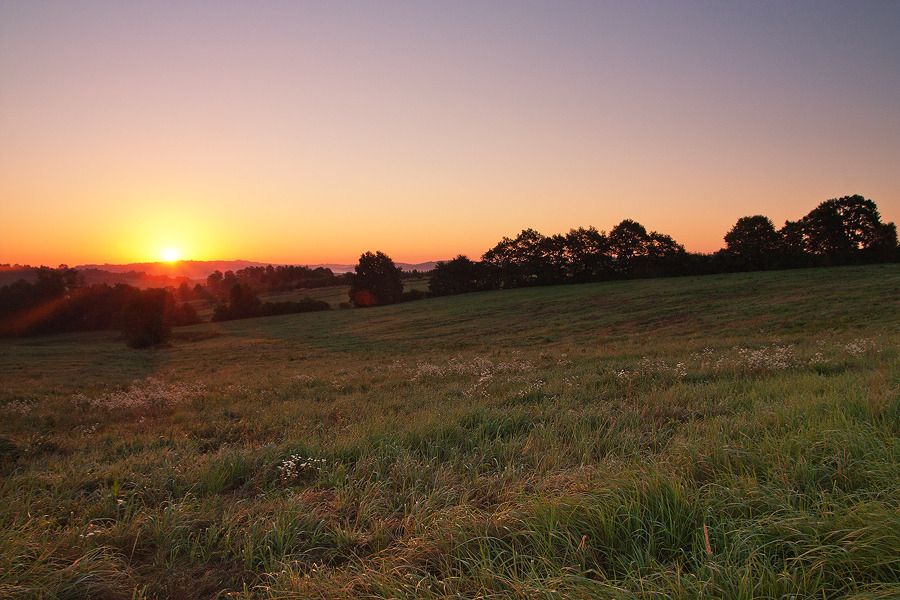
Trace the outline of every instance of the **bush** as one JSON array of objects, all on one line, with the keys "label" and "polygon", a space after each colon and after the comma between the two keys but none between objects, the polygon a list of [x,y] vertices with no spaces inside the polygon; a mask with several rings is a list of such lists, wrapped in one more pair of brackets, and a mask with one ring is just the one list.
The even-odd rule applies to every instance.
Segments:
[{"label": "bush", "polygon": [[170,319],[173,326],[182,326],[196,324],[201,321],[194,306],[187,303],[182,303],[173,309]]},{"label": "bush", "polygon": [[148,289],[140,292],[126,306],[123,312],[123,334],[129,347],[136,348],[145,348],[158,345],[168,341],[171,335],[171,327],[167,317],[167,304],[171,298],[164,289]]},{"label": "bush", "polygon": [[364,307],[391,304],[399,301],[403,292],[403,284],[401,280],[401,271],[394,263],[390,257],[379,251],[375,253],[367,252],[360,256],[359,262],[355,268],[355,273],[351,275],[351,287],[349,291],[350,300],[358,307]]}]

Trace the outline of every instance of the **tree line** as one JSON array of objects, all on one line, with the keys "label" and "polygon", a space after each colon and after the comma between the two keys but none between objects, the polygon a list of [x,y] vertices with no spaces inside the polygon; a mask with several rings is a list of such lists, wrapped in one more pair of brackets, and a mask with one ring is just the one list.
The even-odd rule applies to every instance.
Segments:
[{"label": "tree line", "polygon": [[349,284],[349,305],[367,307],[475,291],[623,279],[900,261],[896,225],[882,222],[876,203],[857,195],[827,200],[797,221],[788,221],[777,230],[770,218],[760,215],[741,217],[724,236],[725,248],[711,254],[689,253],[669,235],[649,230],[635,220],[625,219],[606,233],[593,227],[572,229],[568,233],[547,236],[528,228],[514,238],[505,237],[475,261],[461,255],[438,263],[429,276],[428,291],[404,290],[404,274],[384,252],[365,252],[351,274],[335,275],[330,269],[295,266],[267,266],[212,273],[203,284],[142,290],[125,284],[86,284],[77,270],[66,267],[33,269],[33,281],[22,279],[0,288],[0,336],[24,335],[119,328],[130,346],[147,347],[167,341],[172,327],[200,322],[195,303],[213,305],[212,320],[217,321],[330,309],[328,302],[304,298],[298,301],[262,301],[259,294]]},{"label": "tree line", "polygon": [[[513,238],[505,237],[476,260],[460,255],[451,260],[439,262],[429,274],[429,295],[436,296],[497,289],[638,278],[709,274],[731,272],[900,261],[896,226],[892,223],[883,223],[875,202],[858,195],[826,200],[798,221],[787,221],[779,230],[768,217],[761,215],[741,217],[724,236],[725,247],[714,253],[690,253],[669,235],[646,229],[642,224],[630,219],[623,220],[607,233],[592,227],[571,229],[568,233],[546,236],[533,229],[526,229]],[[380,252],[363,254],[351,279],[350,301],[360,307],[388,304],[423,296],[422,291],[412,297],[404,291],[399,271],[389,257]]]},{"label": "tree line", "polygon": [[572,229],[566,234],[546,236],[527,228],[514,238],[504,238],[475,261],[461,255],[451,260],[438,263],[430,275],[429,290],[432,295],[444,295],[491,289],[650,277],[659,277],[899,261],[900,257],[895,223],[883,223],[875,202],[858,195],[826,200],[798,221],[788,221],[778,230],[767,216],[760,215],[741,217],[724,236],[725,248],[710,254],[688,252],[670,236],[652,231],[633,220],[625,219],[607,233],[592,227]]}]

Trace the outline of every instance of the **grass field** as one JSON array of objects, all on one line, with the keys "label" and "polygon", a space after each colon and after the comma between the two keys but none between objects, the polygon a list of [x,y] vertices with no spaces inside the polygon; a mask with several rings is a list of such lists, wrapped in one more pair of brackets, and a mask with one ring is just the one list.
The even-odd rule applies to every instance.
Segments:
[{"label": "grass field", "polygon": [[178,330],[170,348],[132,352],[110,332],[0,341],[0,502],[0,597],[7,598],[331,598],[336,597],[897,598],[900,589],[900,265],[877,266],[606,283],[480,293],[364,310],[347,310],[199,325]]},{"label": "grass field", "polygon": [[[307,298],[328,302],[332,309],[338,309],[340,305],[349,303],[348,285],[308,288],[295,290],[287,292],[267,293],[260,295],[261,300],[269,302],[298,301]],[[413,290],[428,291],[428,279],[423,277],[418,279],[403,279],[404,291]],[[206,301],[196,301],[192,302],[197,311],[202,320],[210,320],[213,312],[213,305]]]},{"label": "grass field", "polygon": [[[302,289],[281,293],[273,293],[262,296],[263,300],[275,302],[276,301],[296,301],[305,297],[328,302],[332,308],[338,308],[340,304],[349,302],[349,295],[348,297],[349,286],[328,286],[330,287]],[[428,278],[418,278],[416,279],[403,279],[404,291],[413,290],[428,291]]]}]

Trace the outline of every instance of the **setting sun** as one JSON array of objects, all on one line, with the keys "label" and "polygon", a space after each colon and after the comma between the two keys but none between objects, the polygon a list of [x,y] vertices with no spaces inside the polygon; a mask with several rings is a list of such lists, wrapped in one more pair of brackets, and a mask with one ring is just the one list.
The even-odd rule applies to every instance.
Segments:
[{"label": "setting sun", "polygon": [[180,249],[172,247],[167,247],[162,250],[160,254],[163,261],[168,262],[176,262],[180,260],[182,256]]}]

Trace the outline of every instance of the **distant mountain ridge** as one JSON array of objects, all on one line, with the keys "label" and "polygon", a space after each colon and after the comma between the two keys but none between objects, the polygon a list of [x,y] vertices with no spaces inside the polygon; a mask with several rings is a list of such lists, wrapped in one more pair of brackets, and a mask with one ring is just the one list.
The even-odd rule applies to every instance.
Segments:
[{"label": "distant mountain ridge", "polygon": [[[332,263],[314,264],[292,263],[272,263],[242,260],[228,260],[206,261],[183,260],[174,263],[152,262],[121,264],[88,264],[75,266],[79,270],[97,270],[112,273],[121,273],[142,272],[148,275],[178,278],[199,279],[204,279],[210,274],[217,270],[224,272],[228,270],[236,271],[248,267],[287,264],[292,264],[306,266],[312,268],[324,267],[330,269],[335,273],[353,272],[355,265],[349,264]],[[438,261],[428,261],[420,263],[396,263],[398,267],[405,271],[427,271],[433,269]]]}]

